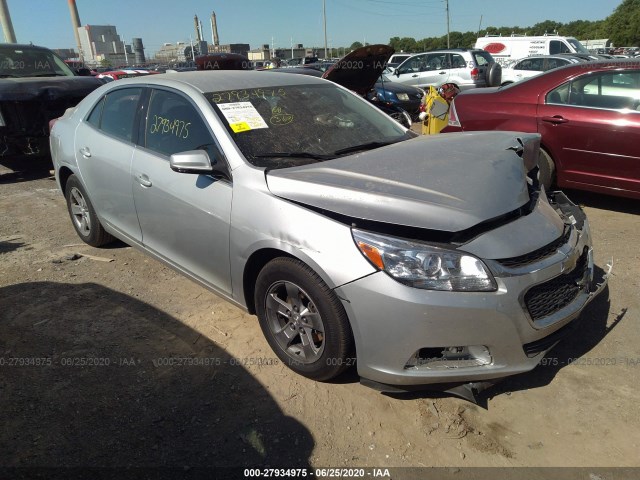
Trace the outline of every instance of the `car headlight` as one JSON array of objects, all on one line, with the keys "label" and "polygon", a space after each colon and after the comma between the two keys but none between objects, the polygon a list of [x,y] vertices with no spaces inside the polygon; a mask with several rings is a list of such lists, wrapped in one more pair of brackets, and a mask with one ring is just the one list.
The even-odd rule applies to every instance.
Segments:
[{"label": "car headlight", "polygon": [[409,95],[406,93],[397,93],[396,95],[399,100],[402,101],[409,101]]},{"label": "car headlight", "polygon": [[384,271],[397,281],[411,287],[431,290],[477,292],[497,291],[497,285],[492,275],[480,259],[466,253],[435,247],[419,242],[403,240],[398,238],[352,229],[352,234],[356,244],[361,252],[374,266]]}]

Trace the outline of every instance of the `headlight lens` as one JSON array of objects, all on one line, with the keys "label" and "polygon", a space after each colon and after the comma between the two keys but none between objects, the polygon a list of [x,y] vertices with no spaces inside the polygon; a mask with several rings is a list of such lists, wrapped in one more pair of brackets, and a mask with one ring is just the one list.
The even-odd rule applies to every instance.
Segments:
[{"label": "headlight lens", "polygon": [[399,100],[404,101],[409,101],[409,95],[406,93],[397,93],[396,95]]},{"label": "headlight lens", "polygon": [[484,292],[497,290],[497,286],[493,277],[487,268],[480,259],[468,254],[440,248],[417,242],[408,241],[388,236],[353,229],[352,234],[356,244],[364,256],[375,266],[384,271],[400,283],[416,288],[446,291]]}]

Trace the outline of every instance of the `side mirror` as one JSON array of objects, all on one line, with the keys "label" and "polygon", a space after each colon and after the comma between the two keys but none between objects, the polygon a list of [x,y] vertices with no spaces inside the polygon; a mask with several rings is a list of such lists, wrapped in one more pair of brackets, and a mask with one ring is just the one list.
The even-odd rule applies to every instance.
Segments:
[{"label": "side mirror", "polygon": [[217,162],[215,158],[213,162],[205,150],[194,150],[176,153],[170,156],[170,168],[174,171],[181,173],[206,174],[216,174],[227,178],[231,177],[225,164],[221,162]]},{"label": "side mirror", "polygon": [[395,68],[393,74],[397,77],[399,77],[400,73],[398,68]]},{"label": "side mirror", "polygon": [[77,71],[78,75],[83,76],[90,76],[92,75],[90,70],[87,68],[78,68]]}]

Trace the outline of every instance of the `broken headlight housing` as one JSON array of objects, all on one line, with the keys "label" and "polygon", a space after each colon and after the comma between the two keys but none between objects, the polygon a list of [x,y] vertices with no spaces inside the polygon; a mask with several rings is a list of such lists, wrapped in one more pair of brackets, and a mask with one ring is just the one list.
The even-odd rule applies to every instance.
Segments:
[{"label": "broken headlight housing", "polygon": [[352,229],[352,234],[356,244],[363,255],[375,266],[389,275],[397,281],[411,287],[431,290],[450,291],[480,292],[497,291],[497,286],[495,280],[489,270],[481,260],[469,254],[453,250],[445,249],[414,241],[409,241],[389,236]]}]

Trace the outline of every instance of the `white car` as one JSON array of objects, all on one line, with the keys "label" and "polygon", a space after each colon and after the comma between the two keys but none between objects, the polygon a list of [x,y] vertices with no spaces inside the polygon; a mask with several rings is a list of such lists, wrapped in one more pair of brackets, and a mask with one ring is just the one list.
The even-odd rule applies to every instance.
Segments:
[{"label": "white car", "polygon": [[506,85],[512,83],[535,76],[546,71],[568,65],[574,63],[585,61],[580,58],[569,56],[541,55],[539,56],[532,56],[520,59],[502,70],[502,85]]}]

